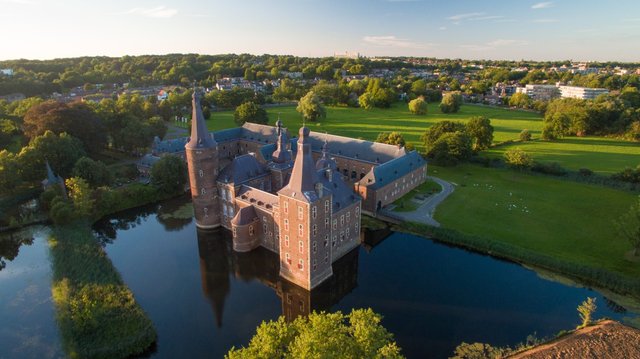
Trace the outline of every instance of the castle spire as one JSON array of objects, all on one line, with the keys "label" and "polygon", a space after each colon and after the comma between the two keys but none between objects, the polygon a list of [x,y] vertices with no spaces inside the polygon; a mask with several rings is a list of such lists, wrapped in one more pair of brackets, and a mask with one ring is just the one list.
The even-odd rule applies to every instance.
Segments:
[{"label": "castle spire", "polygon": [[273,162],[278,163],[288,163],[291,159],[291,153],[288,149],[286,144],[290,141],[285,131],[282,127],[282,122],[279,118],[276,123],[278,136],[276,146],[276,150],[273,152],[272,157]]},{"label": "castle spire", "polygon": [[285,188],[290,191],[299,193],[306,192],[310,192],[315,190],[315,185],[319,180],[318,176],[312,156],[311,145],[309,137],[310,131],[305,125],[299,130],[298,149],[291,175],[289,183]]},{"label": "castle spire", "polygon": [[53,184],[57,182],[58,181],[58,177],[56,176],[55,175],[47,159],[45,163],[46,165],[47,175],[47,179],[49,184]]},{"label": "castle spire", "polygon": [[192,97],[192,112],[191,135],[190,140],[185,147],[194,149],[195,148],[203,148],[214,147],[217,143],[209,133],[207,129],[200,102],[200,95],[195,88]]}]

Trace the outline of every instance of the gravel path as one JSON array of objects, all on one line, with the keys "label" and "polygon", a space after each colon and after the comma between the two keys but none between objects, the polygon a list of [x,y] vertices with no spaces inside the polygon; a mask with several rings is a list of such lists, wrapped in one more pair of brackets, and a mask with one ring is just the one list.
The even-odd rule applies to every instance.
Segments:
[{"label": "gravel path", "polygon": [[448,182],[436,177],[429,176],[428,179],[432,180],[437,183],[442,187],[442,191],[427,198],[415,211],[409,212],[393,212],[394,215],[401,218],[406,221],[418,222],[437,227],[441,224],[434,219],[433,218],[436,207],[454,191],[454,186]]}]

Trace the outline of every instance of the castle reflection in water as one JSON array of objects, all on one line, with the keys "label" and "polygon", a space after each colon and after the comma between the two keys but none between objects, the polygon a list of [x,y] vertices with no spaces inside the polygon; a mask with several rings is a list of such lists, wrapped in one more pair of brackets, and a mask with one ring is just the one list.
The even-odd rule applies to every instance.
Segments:
[{"label": "castle reflection in water", "polygon": [[[231,236],[225,230],[207,231],[197,231],[202,287],[205,295],[209,300],[215,314],[218,327],[222,327],[225,302],[230,293],[230,285],[233,277],[246,281],[256,280],[273,289],[281,300],[282,312],[288,322],[302,315],[307,315],[314,311],[328,310],[357,286],[358,270],[359,248],[354,249],[333,264],[333,276],[317,287],[310,291],[296,285],[284,279],[279,276],[279,258],[277,254],[263,248],[259,248],[250,252],[240,253],[233,250]],[[365,249],[369,249],[388,234],[377,233],[362,240]],[[364,231],[360,236],[365,237]]]}]

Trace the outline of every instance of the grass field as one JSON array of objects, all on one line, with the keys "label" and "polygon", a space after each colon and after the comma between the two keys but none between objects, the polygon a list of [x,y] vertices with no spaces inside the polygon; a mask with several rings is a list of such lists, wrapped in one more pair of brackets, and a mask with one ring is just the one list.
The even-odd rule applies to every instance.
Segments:
[{"label": "grass field", "polygon": [[591,185],[562,181],[547,177],[526,175],[515,171],[470,165],[452,168],[430,167],[430,174],[458,184],[452,195],[437,208],[435,217],[444,227],[451,228],[463,233],[506,242],[575,263],[613,271],[636,277],[640,277],[640,263],[627,261],[624,255],[632,248],[628,242],[616,235],[612,222],[628,209],[637,198],[637,194]]},{"label": "grass field", "polygon": [[570,137],[551,142],[538,140],[527,142],[503,145],[492,148],[483,153],[490,157],[502,157],[506,150],[517,147],[530,154],[534,160],[542,162],[556,162],[568,169],[577,170],[581,168],[587,168],[602,174],[610,174],[621,171],[626,167],[635,167],[640,164],[640,143],[608,138],[590,137]]},{"label": "grass field", "polygon": [[[429,104],[428,114],[424,116],[418,116],[410,114],[405,103],[395,103],[391,108],[366,110],[358,108],[340,107],[328,107],[326,118],[316,123],[306,123],[310,130],[370,140],[374,140],[380,132],[397,131],[401,132],[407,141],[414,144],[418,149],[422,148],[420,137],[428,127],[441,120],[465,121],[474,116],[488,116],[495,129],[494,141],[498,142],[517,139],[522,129],[526,128],[530,130],[534,136],[539,136],[542,126],[542,117],[536,113],[483,106],[469,105],[464,105],[457,114],[444,114],[439,111],[437,103]],[[302,123],[302,116],[295,110],[295,106],[268,108],[270,125],[276,122],[279,113],[284,125],[296,134]],[[235,127],[232,111],[212,112],[212,117],[207,121],[208,129],[213,130]]]}]

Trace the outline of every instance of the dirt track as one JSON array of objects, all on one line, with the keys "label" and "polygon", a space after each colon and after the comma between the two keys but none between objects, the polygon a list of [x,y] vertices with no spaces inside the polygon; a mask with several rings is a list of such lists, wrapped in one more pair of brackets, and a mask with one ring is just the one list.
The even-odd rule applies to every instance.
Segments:
[{"label": "dirt track", "polygon": [[591,358],[604,359],[640,359],[640,330],[632,328],[610,320],[600,322],[596,325],[578,330],[571,334],[516,355],[508,357],[512,359],[547,359],[572,358],[587,359]]}]

